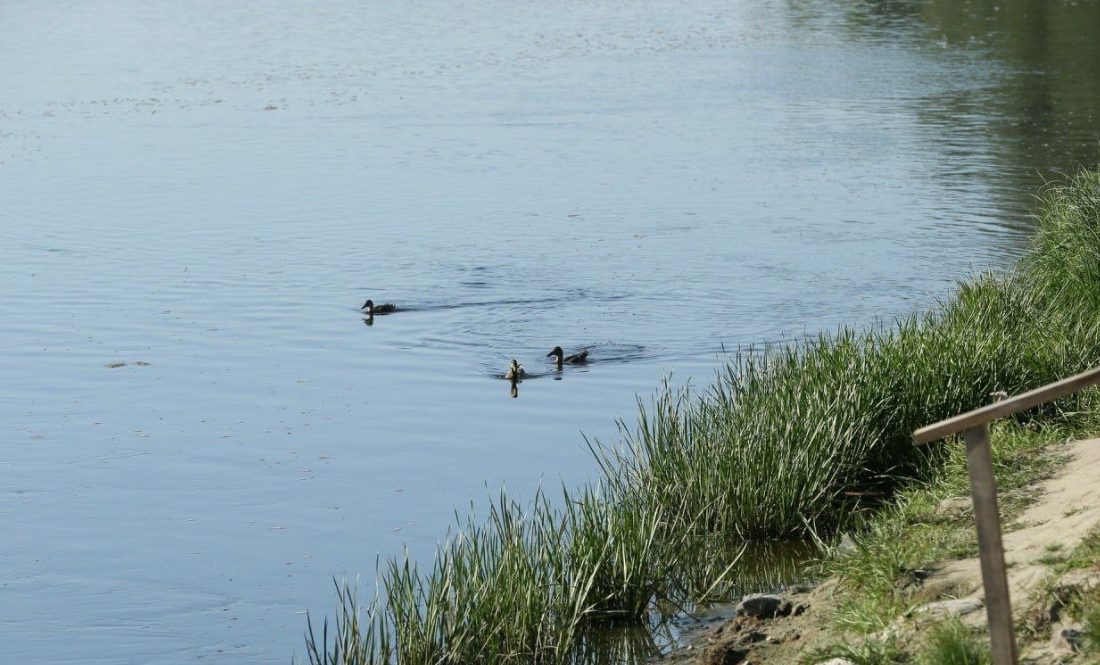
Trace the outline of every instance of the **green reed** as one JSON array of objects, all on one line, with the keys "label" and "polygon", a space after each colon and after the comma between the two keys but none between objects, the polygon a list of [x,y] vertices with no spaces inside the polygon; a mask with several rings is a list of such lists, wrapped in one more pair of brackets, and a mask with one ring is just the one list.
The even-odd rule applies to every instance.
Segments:
[{"label": "green reed", "polygon": [[[995,392],[1020,393],[1100,363],[1100,320],[1096,310],[1058,305],[1030,286],[1028,273],[983,275],[960,287],[956,298],[933,311],[861,333],[846,329],[801,344],[739,351],[709,389],[699,394],[665,387],[632,431],[623,426],[618,446],[592,445],[610,484],[621,496],[645,496],[649,505],[658,504],[677,529],[739,535],[747,539],[803,538],[838,528],[854,510],[891,493],[898,484],[924,475],[943,458],[937,447],[916,447],[910,435],[916,428],[988,403]],[[1072,405],[1074,397],[1020,415],[1021,419],[1052,415]]]},{"label": "green reed", "polygon": [[[825,536],[910,481],[932,472],[947,459],[943,446],[917,447],[910,437],[915,428],[988,403],[993,392],[1020,393],[1100,363],[1100,174],[1089,171],[1042,192],[1043,211],[1034,243],[1014,272],[979,275],[960,286],[952,299],[927,311],[860,332],[845,328],[803,342],[738,350],[710,387],[700,392],[666,385],[640,413],[636,427],[621,424],[618,444],[589,443],[604,476],[600,483],[551,501],[542,493],[523,505],[501,494],[483,522],[472,513],[438,549],[432,567],[422,569],[407,556],[391,560],[378,572],[374,602],[360,608],[351,589],[341,585],[331,641],[327,619],[317,633],[310,621],[306,654],[313,664],[583,663],[608,649],[593,637],[592,627],[646,625],[657,609],[679,609],[736,591],[746,564],[739,557],[745,540],[793,540]],[[1048,419],[1082,407],[1073,397],[1017,416],[1021,419]]]}]

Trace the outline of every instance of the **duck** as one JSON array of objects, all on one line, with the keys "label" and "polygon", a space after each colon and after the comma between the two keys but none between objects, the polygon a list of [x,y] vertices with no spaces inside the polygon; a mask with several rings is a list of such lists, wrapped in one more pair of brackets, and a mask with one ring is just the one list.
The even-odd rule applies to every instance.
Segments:
[{"label": "duck", "polygon": [[561,368],[563,364],[583,364],[587,362],[589,350],[585,349],[575,354],[566,356],[560,346],[555,346],[547,355],[547,357],[555,357],[558,367]]},{"label": "duck", "polygon": [[521,379],[526,377],[526,370],[519,364],[517,360],[512,359],[507,372],[505,373],[504,378],[513,382],[517,382]]},{"label": "duck", "polygon": [[390,303],[375,305],[371,299],[368,299],[361,308],[365,312],[367,316],[382,315],[391,313],[397,310],[396,305]]}]

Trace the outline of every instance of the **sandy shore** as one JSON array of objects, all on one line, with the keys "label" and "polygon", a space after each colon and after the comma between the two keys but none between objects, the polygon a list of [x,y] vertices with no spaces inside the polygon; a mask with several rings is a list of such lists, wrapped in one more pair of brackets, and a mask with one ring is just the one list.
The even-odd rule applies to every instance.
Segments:
[{"label": "sandy shore", "polygon": [[[1012,530],[1003,536],[1014,616],[1023,621],[1048,616],[1049,630],[1030,643],[1019,637],[1022,664],[1047,665],[1062,662],[1068,647],[1058,641],[1057,608],[1049,608],[1041,590],[1055,587],[1091,590],[1100,585],[1100,576],[1095,571],[1077,570],[1058,576],[1048,554],[1052,552],[1072,552],[1089,533],[1100,527],[1100,438],[1067,443],[1067,462],[1055,476],[1035,486],[1036,501],[1014,522]],[[784,606],[779,616],[768,618],[740,616],[703,630],[690,645],[654,659],[653,663],[675,663],[679,665],[774,665],[796,663],[810,648],[845,638],[830,631],[829,620],[837,587],[835,580],[826,580],[816,587],[783,594]],[[920,597],[927,602],[918,605],[887,631],[899,639],[919,639],[921,629],[928,622],[954,613],[971,625],[984,626],[986,622],[979,562],[976,557],[930,566]]]}]

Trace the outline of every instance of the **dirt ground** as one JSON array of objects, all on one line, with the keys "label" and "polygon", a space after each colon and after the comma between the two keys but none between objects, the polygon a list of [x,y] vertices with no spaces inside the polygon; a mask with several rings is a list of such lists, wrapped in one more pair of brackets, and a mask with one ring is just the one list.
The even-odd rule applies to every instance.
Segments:
[{"label": "dirt ground", "polygon": [[[1046,595],[1039,592],[1053,583],[1091,591],[1100,583],[1094,574],[1076,570],[1054,583],[1051,552],[1070,553],[1090,531],[1100,528],[1100,438],[1067,444],[1068,463],[1052,478],[1036,486],[1037,501],[1017,520],[1015,529],[1003,536],[1014,616],[1047,626],[1030,641],[1026,635],[1018,635],[1022,664],[1051,665],[1074,662],[1072,650],[1059,642],[1058,608],[1044,606]],[[829,633],[829,618],[836,582],[826,581],[812,589],[797,589],[784,594],[784,615],[762,620],[743,615],[700,630],[689,645],[653,659],[653,663],[684,665],[774,665],[799,663],[812,646],[838,641],[844,636]],[[897,636],[918,639],[923,617],[955,614],[971,625],[986,625],[979,561],[976,557],[933,566],[931,574],[923,581],[925,598],[951,598],[949,602],[916,606],[906,620],[889,629]]]}]

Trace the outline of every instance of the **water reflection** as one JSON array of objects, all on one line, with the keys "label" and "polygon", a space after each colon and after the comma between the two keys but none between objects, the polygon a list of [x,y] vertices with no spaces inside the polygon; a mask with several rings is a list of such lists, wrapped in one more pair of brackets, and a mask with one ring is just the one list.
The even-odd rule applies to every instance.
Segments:
[{"label": "water reflection", "polygon": [[911,97],[904,90],[924,74],[917,69],[906,73],[910,81],[899,80],[891,99],[910,108],[925,128],[920,137],[940,159],[928,164],[927,175],[962,198],[978,195],[987,203],[972,214],[977,222],[1015,230],[1019,246],[1031,226],[1035,190],[1058,174],[1100,164],[1100,52],[1100,3],[1094,1],[1005,3],[992,0],[912,2],[865,0],[856,2],[789,3],[786,10],[790,21],[802,32],[833,38],[839,33],[859,42],[903,46],[952,74],[930,93]]},{"label": "water reflection", "polygon": [[1100,122],[1096,101],[1100,96],[1100,26],[1100,4],[1094,1],[1005,3],[977,0],[958,4],[940,0],[922,4],[921,17],[932,33],[938,33],[948,48],[998,64],[989,88],[974,90],[974,96],[994,119],[987,124],[1002,166],[1016,166],[1015,179],[1021,190],[1016,200],[1026,201],[1026,194],[1052,172],[1071,171],[1081,165],[1097,165]]},{"label": "water reflection", "polygon": [[[281,663],[300,645],[301,609],[330,607],[330,577],[371,567],[371,552],[430,551],[448,514],[488,482],[530,488],[542,479],[580,485],[594,473],[577,433],[610,433],[669,372],[705,383],[727,348],[904,315],[942,295],[969,265],[1014,261],[1027,233],[1035,186],[1058,172],[1096,163],[1100,102],[1099,3],[805,0],[638,3],[627,0],[576,2],[388,3],[270,0],[262,13],[228,2],[191,11],[179,2],[96,1],[5,4],[0,56],[0,148],[2,217],[0,362],[10,387],[0,411],[9,428],[0,460],[18,471],[20,487],[0,497],[11,534],[0,552],[0,578],[17,580],[0,598],[0,629],[25,660],[50,660],[60,638],[85,635],[72,659],[99,662],[228,660]],[[360,330],[346,313],[368,293],[411,310]],[[555,370],[543,355],[555,343],[590,350],[594,366]],[[523,402],[504,401],[499,381],[511,357],[529,368]],[[766,551],[745,556],[776,574],[763,587],[796,574]],[[706,589],[711,571],[679,580],[685,588]],[[644,639],[618,651],[624,658],[652,647]]]},{"label": "water reflection", "polygon": [[648,626],[630,625],[611,625],[595,631],[589,631],[576,645],[571,654],[570,662],[574,665],[641,665],[660,653],[668,650],[670,646],[676,643],[676,631],[669,621],[656,620]]},{"label": "water reflection", "polygon": [[[559,364],[555,353],[543,354],[537,346],[537,339],[524,343],[524,348],[519,350],[524,360],[512,359],[524,370],[520,379],[533,379],[549,377],[561,380],[564,372],[587,373],[593,365],[621,365],[651,361],[656,357],[658,352],[655,348],[637,344],[619,343],[608,341],[594,342],[584,345],[577,345],[581,352],[573,355],[584,355],[584,359],[571,362],[563,355],[563,362]],[[487,358],[480,363],[482,374],[493,379],[508,379],[508,369],[501,373],[495,361]],[[530,369],[538,366],[545,369]]]},{"label": "water reflection", "polygon": [[[742,541],[705,538],[687,550],[684,559],[676,564],[671,595],[658,602],[646,625],[628,624],[610,624],[587,631],[578,644],[571,662],[581,665],[633,665],[645,662],[657,655],[688,643],[701,631],[733,616],[736,603],[740,598],[751,593],[776,592],[805,582],[806,564],[821,554],[814,546],[802,543],[746,543]],[[707,595],[712,599],[704,604],[684,606],[671,602],[670,598],[681,594],[698,596]],[[723,573],[723,581],[716,585],[713,580]]]},{"label": "water reflection", "polygon": [[[821,554],[813,543],[757,542],[748,543],[735,539],[727,540],[717,537],[709,536],[700,540],[683,554],[685,561],[678,565],[674,584],[685,597],[705,598],[712,602],[735,600],[749,593],[770,592],[795,584],[805,582],[806,565]],[[696,615],[708,605],[694,608],[679,608],[691,616]]]},{"label": "water reflection", "polygon": [[508,369],[503,378],[510,382],[510,395],[513,399],[518,397],[518,385],[526,375],[526,370],[519,364],[517,360],[512,359]]}]

